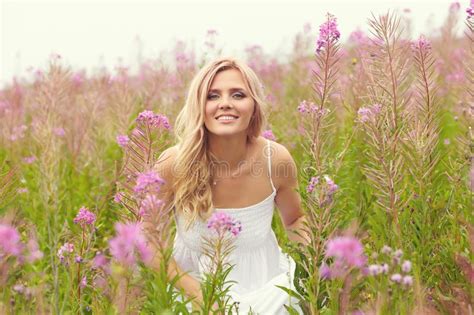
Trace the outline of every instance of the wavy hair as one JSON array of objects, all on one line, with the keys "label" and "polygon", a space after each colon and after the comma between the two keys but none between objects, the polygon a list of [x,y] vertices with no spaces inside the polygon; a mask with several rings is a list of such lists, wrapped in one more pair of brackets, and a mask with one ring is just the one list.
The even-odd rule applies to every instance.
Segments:
[{"label": "wavy hair", "polygon": [[204,220],[210,217],[213,207],[211,188],[213,177],[212,163],[216,161],[208,149],[208,131],[204,124],[205,118],[205,107],[209,90],[216,74],[222,71],[230,69],[237,69],[242,75],[245,86],[255,103],[254,112],[247,130],[247,140],[259,137],[267,121],[264,112],[267,106],[264,100],[263,85],[253,70],[243,62],[234,58],[218,58],[201,68],[192,80],[188,92],[185,104],[177,117],[175,125],[175,133],[177,140],[177,153],[174,168],[174,178],[173,189],[174,193],[173,204],[177,211],[181,211],[186,221],[186,230],[198,217]]}]

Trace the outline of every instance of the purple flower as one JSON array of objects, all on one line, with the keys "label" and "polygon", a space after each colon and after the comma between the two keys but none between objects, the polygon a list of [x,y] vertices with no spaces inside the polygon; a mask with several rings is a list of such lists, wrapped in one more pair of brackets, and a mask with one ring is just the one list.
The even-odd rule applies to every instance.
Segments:
[{"label": "purple flower", "polygon": [[328,265],[324,262],[323,262],[320,267],[319,270],[320,278],[323,279],[330,279],[331,277],[331,270]]},{"label": "purple flower", "polygon": [[87,285],[87,276],[84,275],[81,280],[80,284],[80,288],[85,288]]},{"label": "purple flower", "polygon": [[272,130],[266,130],[262,132],[262,136],[266,139],[273,141],[276,141],[276,138],[273,133]]},{"label": "purple flower", "polygon": [[96,215],[88,210],[87,208],[83,207],[81,207],[78,213],[74,219],[73,222],[80,225],[83,227],[87,225],[93,225],[96,220]]},{"label": "purple flower", "polygon": [[43,258],[44,254],[39,250],[39,246],[37,240],[33,238],[28,241],[26,246],[28,251],[28,254],[26,258],[28,262],[33,263],[33,262],[42,258]]},{"label": "purple flower", "polygon": [[75,258],[75,262],[78,263],[82,263],[83,262],[83,258],[79,255],[76,255]]},{"label": "purple flower", "polygon": [[139,216],[143,217],[145,215],[153,212],[153,210],[159,209],[164,203],[163,201],[159,199],[154,195],[146,195],[144,199],[141,202],[140,208],[139,211]]},{"label": "purple flower", "polygon": [[122,199],[122,195],[121,192],[117,192],[114,196],[114,202],[117,203],[121,203]]},{"label": "purple flower", "polygon": [[338,189],[339,187],[328,177],[330,176],[324,175],[325,180],[328,187],[328,193],[329,195],[333,195]]},{"label": "purple flower", "polygon": [[312,193],[313,192],[315,187],[319,182],[319,176],[315,177],[311,177],[310,181],[306,189],[308,193]]},{"label": "purple flower", "polygon": [[117,143],[120,147],[124,148],[127,147],[128,144],[130,140],[128,136],[126,135],[118,135],[116,138]]},{"label": "purple flower", "polygon": [[407,286],[411,286],[413,284],[413,280],[412,276],[404,276],[402,280],[402,284],[403,284]]},{"label": "purple flower", "polygon": [[410,261],[406,260],[405,260],[402,265],[401,267],[403,272],[405,273],[409,273],[411,271],[412,265]]},{"label": "purple flower", "polygon": [[390,254],[392,252],[392,248],[386,245],[384,245],[381,251],[384,254]]},{"label": "purple flower", "polygon": [[61,263],[65,263],[65,259],[68,255],[74,251],[74,246],[72,243],[68,243],[66,242],[63,246],[62,245],[58,251],[57,255],[61,262]]},{"label": "purple flower", "polygon": [[134,191],[137,195],[155,193],[159,192],[160,188],[165,182],[156,172],[152,171],[142,173],[138,174],[136,182],[136,186],[134,187]]},{"label": "purple flower", "polygon": [[400,274],[396,273],[397,274],[393,274],[390,278],[390,280],[396,283],[400,283],[402,280],[402,276]]},{"label": "purple flower", "polygon": [[359,108],[358,113],[358,118],[357,120],[363,123],[371,121],[374,121],[376,117],[380,112],[382,107],[380,104],[374,104],[374,105],[367,107],[363,107]]},{"label": "purple flower", "polygon": [[411,46],[412,50],[416,51],[419,50],[423,52],[430,51],[432,47],[430,42],[425,36],[421,35],[418,40],[417,40],[411,44]]},{"label": "purple flower", "polygon": [[53,132],[56,136],[61,137],[65,136],[65,130],[63,128],[59,127],[57,128],[53,128]]},{"label": "purple flower", "polygon": [[226,213],[222,212],[215,212],[207,222],[207,228],[214,230],[217,234],[222,235],[225,231],[229,231],[231,233],[236,236],[241,232],[242,228],[240,221],[234,220],[231,216]]},{"label": "purple flower", "polygon": [[383,263],[385,264],[382,264],[381,269],[382,273],[384,274],[388,274],[389,270],[389,265],[387,263]]},{"label": "purple flower", "polygon": [[20,235],[15,227],[11,226],[12,225],[4,224],[0,223],[0,259],[6,255],[10,255],[20,257],[21,253],[23,249],[23,245],[20,240]]},{"label": "purple flower", "polygon": [[167,130],[171,129],[171,127],[168,118],[164,115],[158,114],[154,114],[152,111],[146,110],[139,114],[136,120],[139,122],[147,123],[156,128],[163,128]]},{"label": "purple flower", "polygon": [[92,267],[95,269],[103,268],[107,266],[108,264],[108,260],[104,254],[100,252],[97,252],[96,256],[94,258],[92,263]]},{"label": "purple flower", "polygon": [[25,157],[23,158],[23,162],[26,164],[31,164],[35,162],[37,158],[34,156],[28,156],[30,157]]},{"label": "purple flower", "polygon": [[141,224],[129,222],[130,223],[119,223],[115,224],[116,236],[109,241],[110,251],[112,255],[118,262],[130,267],[134,266],[137,261],[137,256],[139,256],[140,260],[147,264],[151,262],[152,257],[152,253],[147,244],[146,238],[142,231]]},{"label": "purple flower", "polygon": [[374,276],[379,274],[383,271],[381,266],[376,264],[373,264],[369,266],[368,269],[369,274]]},{"label": "purple flower", "polygon": [[326,245],[326,258],[330,257],[334,257],[336,260],[340,260],[351,267],[362,267],[366,262],[366,258],[363,252],[363,246],[357,238],[343,236],[334,238],[328,241]]},{"label": "purple flower", "polygon": [[335,43],[339,38],[340,37],[340,33],[338,29],[337,30],[337,25],[336,18],[332,15],[328,13],[327,16],[327,21],[320,26],[319,31],[319,36],[317,42],[317,48],[315,52],[320,53],[324,46]]}]

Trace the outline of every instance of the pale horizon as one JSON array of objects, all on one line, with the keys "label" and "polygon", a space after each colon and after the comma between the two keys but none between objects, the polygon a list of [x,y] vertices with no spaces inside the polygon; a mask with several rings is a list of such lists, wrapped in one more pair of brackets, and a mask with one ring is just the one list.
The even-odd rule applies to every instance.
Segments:
[{"label": "pale horizon", "polygon": [[[376,15],[396,10],[405,16],[413,18],[413,38],[422,33],[430,37],[438,35],[433,31],[443,24],[452,1],[360,1],[356,3],[345,1],[242,1],[238,3],[234,1],[141,1],[137,2],[127,1],[8,1],[2,0],[0,8],[1,21],[0,26],[0,87],[12,82],[13,77],[28,78],[35,69],[44,69],[52,52],[59,54],[65,64],[76,70],[85,69],[88,75],[103,66],[112,72],[115,66],[120,65],[135,68],[140,60],[157,58],[160,54],[169,55],[176,41],[180,40],[194,48],[198,58],[204,52],[207,30],[217,30],[216,44],[223,49],[223,54],[241,57],[247,46],[259,44],[266,53],[284,58],[291,51],[293,38],[309,22],[312,28],[312,35],[316,38],[318,26],[323,22],[327,11],[337,16],[342,42],[346,41],[350,33],[359,28],[367,33],[367,21],[371,16],[371,12]],[[468,3],[461,2],[460,21]],[[462,32],[462,23],[458,23],[458,34]],[[407,7],[411,12],[403,12]]]}]

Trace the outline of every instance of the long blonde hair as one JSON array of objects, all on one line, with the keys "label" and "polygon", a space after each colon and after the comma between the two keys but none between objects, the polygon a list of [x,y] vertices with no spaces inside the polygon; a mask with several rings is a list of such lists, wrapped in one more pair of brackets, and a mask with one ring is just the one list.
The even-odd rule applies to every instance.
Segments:
[{"label": "long blonde hair", "polygon": [[205,118],[205,106],[208,92],[216,74],[224,70],[233,69],[239,70],[242,75],[245,85],[255,103],[255,109],[247,131],[247,139],[258,138],[266,124],[264,95],[263,86],[254,71],[244,63],[234,58],[219,58],[204,66],[196,75],[191,82],[185,104],[177,117],[175,125],[175,132],[178,150],[174,167],[174,181],[173,185],[174,197],[173,204],[176,210],[181,212],[186,220],[186,230],[197,218],[206,219],[210,216],[213,208],[211,188],[212,174],[211,162],[215,161],[208,150],[208,132],[204,124]]}]

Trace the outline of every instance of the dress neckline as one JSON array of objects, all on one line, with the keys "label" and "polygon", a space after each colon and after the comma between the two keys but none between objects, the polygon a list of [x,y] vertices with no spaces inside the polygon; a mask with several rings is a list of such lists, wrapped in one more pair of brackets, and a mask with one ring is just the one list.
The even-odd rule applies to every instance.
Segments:
[{"label": "dress neckline", "polygon": [[277,190],[273,189],[272,193],[264,199],[261,201],[257,203],[246,207],[234,208],[220,208],[214,207],[214,210],[219,211],[226,211],[224,212],[231,211],[241,211],[251,209],[256,207],[264,203],[270,199],[271,197],[275,195],[276,191]]}]

